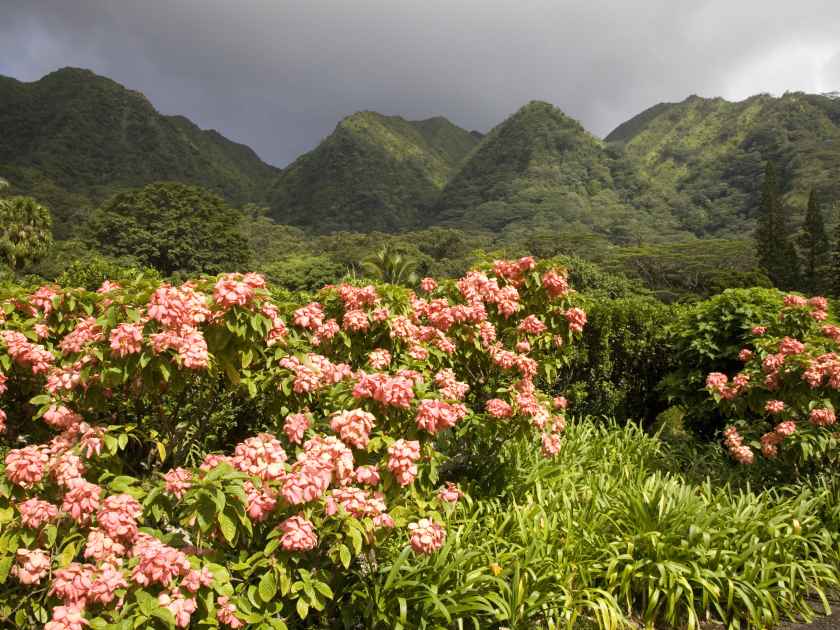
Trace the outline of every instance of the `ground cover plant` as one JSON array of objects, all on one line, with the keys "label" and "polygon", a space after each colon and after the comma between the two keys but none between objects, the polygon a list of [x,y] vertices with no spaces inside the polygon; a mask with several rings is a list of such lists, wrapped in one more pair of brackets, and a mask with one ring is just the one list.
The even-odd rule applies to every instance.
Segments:
[{"label": "ground cover plant", "polygon": [[[566,268],[528,258],[490,263],[454,281],[420,280],[416,291],[388,284],[341,283],[307,295],[271,290],[258,274],[227,274],[170,285],[152,274],[124,275],[93,290],[55,286],[3,288],[0,339],[0,417],[3,433],[0,503],[0,620],[14,626],[80,630],[84,627],[439,628],[625,627],[637,623],[695,627],[709,618],[737,627],[762,627],[794,615],[813,616],[813,598],[824,608],[838,581],[838,490],[831,477],[831,444],[819,453],[827,468],[803,470],[797,485],[754,490],[743,479],[760,479],[757,466],[740,473],[720,446],[674,448],[632,424],[622,427],[596,416],[572,421],[558,383],[571,361],[610,354],[595,338],[582,356],[578,351],[592,299],[572,290]],[[654,365],[655,348],[633,344],[634,302],[624,300],[598,326],[620,350],[615,366]],[[795,300],[780,325],[807,327],[825,304]],[[615,368],[599,373],[598,391],[608,392],[610,378],[632,393],[639,387],[618,379]],[[700,479],[689,462],[700,457],[714,474]],[[598,394],[606,409],[618,409],[606,394]],[[823,351],[838,339],[822,334]]]}]

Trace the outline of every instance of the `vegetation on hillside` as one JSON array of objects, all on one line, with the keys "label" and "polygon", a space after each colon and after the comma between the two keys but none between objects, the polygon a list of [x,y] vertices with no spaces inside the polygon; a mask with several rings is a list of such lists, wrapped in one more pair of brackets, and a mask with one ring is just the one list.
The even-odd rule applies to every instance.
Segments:
[{"label": "vegetation on hillside", "polygon": [[185,117],[161,115],[143,95],[87,70],[64,67],[30,84],[0,76],[0,175],[12,182],[15,194],[31,195],[48,205],[55,215],[57,235],[65,235],[72,222],[83,218],[83,211],[117,192],[161,180],[174,180],[201,185],[235,203],[263,200],[270,180],[275,177],[278,170],[262,162],[250,148],[230,141],[214,131],[201,130]]}]

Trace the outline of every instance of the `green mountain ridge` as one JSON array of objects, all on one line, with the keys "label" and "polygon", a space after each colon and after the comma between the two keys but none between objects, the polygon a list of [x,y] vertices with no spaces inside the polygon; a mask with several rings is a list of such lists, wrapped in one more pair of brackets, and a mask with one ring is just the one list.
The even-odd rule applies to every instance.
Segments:
[{"label": "green mountain ridge", "polygon": [[59,229],[79,207],[99,202],[115,192],[160,180],[175,180],[201,185],[235,203],[262,199],[269,182],[280,170],[265,163],[247,146],[230,141],[216,131],[201,129],[185,117],[161,115],[142,94],[87,70],[64,67],[30,84],[0,76],[0,175],[13,182],[17,192],[35,195],[50,205],[57,218],[55,226]]},{"label": "green mountain ridge", "polygon": [[691,96],[679,103],[660,103],[620,125],[604,140],[636,163],[643,178],[657,186],[668,199],[675,215],[689,229],[700,236],[749,231],[753,225],[764,164],[768,160],[775,162],[781,176],[785,202],[799,212],[803,208],[812,187],[826,201],[840,199],[840,101],[827,95],[814,95],[795,92],[778,97],[762,94],[737,102]]},{"label": "green mountain ridge", "polygon": [[448,180],[478,142],[475,135],[440,117],[417,121],[366,111],[348,116],[337,125],[335,131],[310,152],[297,159],[278,177],[270,193],[271,214],[277,221],[305,227],[321,233],[342,230],[394,232],[416,226],[421,215],[431,208]]},{"label": "green mountain ridge", "polygon": [[535,101],[523,107],[490,132],[443,191],[430,222],[464,228],[477,226],[492,231],[552,230],[559,234],[573,232],[598,234],[612,241],[633,243],[643,240],[685,237],[666,206],[639,177],[634,166],[584,129],[579,123],[548,103]]}]

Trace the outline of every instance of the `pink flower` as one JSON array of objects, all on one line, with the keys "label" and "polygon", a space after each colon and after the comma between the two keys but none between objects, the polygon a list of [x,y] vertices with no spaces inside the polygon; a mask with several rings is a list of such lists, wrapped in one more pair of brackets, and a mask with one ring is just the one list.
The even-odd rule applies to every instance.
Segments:
[{"label": "pink flower", "polygon": [[282,445],[277,438],[267,433],[261,433],[256,436],[247,439],[235,447],[233,465],[243,472],[259,477],[264,480],[281,479],[285,473],[284,463],[287,457]]},{"label": "pink flower", "polygon": [[375,424],[375,418],[372,414],[361,409],[355,409],[334,414],[330,424],[331,428],[334,432],[338,433],[342,441],[356,448],[363,449],[367,447],[369,440],[369,434]]},{"label": "pink flower", "polygon": [[181,587],[184,588],[193,593],[197,592],[202,587],[208,588],[212,586],[214,581],[214,577],[213,574],[208,567],[203,567],[200,571],[194,570],[190,570],[182,580]]},{"label": "pink flower", "polygon": [[12,567],[11,572],[21,583],[27,585],[38,584],[44,576],[48,574],[51,564],[50,555],[45,551],[41,549],[28,550],[21,548],[16,551],[16,560],[17,564]]},{"label": "pink flower", "polygon": [[491,399],[486,402],[485,407],[489,414],[497,418],[507,418],[513,416],[513,410],[510,404],[500,399]]},{"label": "pink flower", "polygon": [[828,426],[833,425],[836,421],[835,413],[832,409],[822,408],[817,408],[812,410],[811,410],[809,418],[812,424],[816,426]]},{"label": "pink flower", "polygon": [[310,417],[305,413],[294,413],[287,416],[285,420],[283,429],[290,442],[297,444],[301,444],[306,430],[310,428]]},{"label": "pink flower", "polygon": [[404,487],[412,483],[418,472],[416,463],[420,458],[420,445],[418,441],[408,441],[404,439],[399,439],[392,444],[388,449],[389,457],[388,468],[395,476],[399,485]]},{"label": "pink flower", "polygon": [[430,433],[435,434],[445,429],[453,427],[456,423],[467,415],[467,409],[462,403],[452,404],[442,401],[430,399],[425,399],[420,401],[416,416],[416,420],[418,428],[426,430]]},{"label": "pink flower", "polygon": [[740,350],[738,357],[742,362],[746,362],[750,360],[754,355],[753,351],[747,348],[744,348]]},{"label": "pink flower", "polygon": [[280,540],[281,547],[287,551],[307,551],[315,548],[318,543],[318,539],[314,529],[314,525],[310,521],[299,515],[295,515],[282,522],[279,527],[284,533]]},{"label": "pink flower", "polygon": [[415,553],[426,554],[430,554],[441,548],[444,543],[446,536],[445,530],[436,522],[424,518],[417,522],[409,524],[408,527],[410,534],[410,544]]},{"label": "pink flower", "polygon": [[350,310],[344,313],[342,322],[343,328],[353,332],[360,332],[367,331],[369,327],[369,323],[367,315],[363,310]]},{"label": "pink flower", "polygon": [[765,411],[772,414],[777,414],[782,412],[785,408],[785,402],[778,400],[769,400],[765,405]]},{"label": "pink flower", "polygon": [[561,446],[560,436],[555,433],[542,433],[542,453],[544,457],[548,458],[556,456],[560,452]]},{"label": "pink flower", "polygon": [[6,385],[8,378],[6,375],[1,372],[0,373],[0,395],[1,395],[7,391],[7,385]]},{"label": "pink flower", "polygon": [[266,519],[274,509],[277,503],[276,495],[271,489],[264,485],[258,489],[251,480],[246,480],[243,484],[243,488],[247,496],[248,504],[247,502],[246,512],[249,518],[255,522],[260,522]]},{"label": "pink flower", "polygon": [[801,354],[805,349],[805,345],[801,342],[795,339],[788,337],[784,337],[779,346],[780,354],[785,355],[790,355]]},{"label": "pink flower", "polygon": [[237,608],[235,604],[233,604],[227,596],[219,596],[216,603],[217,605],[217,620],[221,623],[235,629],[242,628],[245,624],[236,617]]},{"label": "pink flower", "polygon": [[542,283],[548,295],[552,298],[565,296],[569,291],[569,286],[567,276],[563,273],[559,272],[556,270],[550,270],[542,275]]},{"label": "pink flower", "polygon": [[140,324],[122,323],[112,330],[109,337],[111,350],[117,356],[124,357],[130,354],[134,354],[138,353],[142,350],[143,336],[143,329]]},{"label": "pink flower", "polygon": [[111,538],[128,542],[132,542],[137,535],[138,531],[137,519],[143,514],[142,506],[131,496],[127,494],[118,494],[107,497],[102,503],[97,513],[97,522],[100,528]]},{"label": "pink flower", "polygon": [[64,494],[62,506],[62,511],[70,515],[72,519],[81,525],[87,524],[94,513],[99,509],[101,489],[98,485],[90,483],[83,479],[79,479],[72,482],[68,491]]},{"label": "pink flower", "polygon": [[165,491],[179,499],[183,498],[187,491],[192,485],[192,473],[184,468],[176,468],[169,471],[164,475],[165,483]]},{"label": "pink flower", "polygon": [[420,287],[423,292],[429,293],[433,291],[437,288],[438,284],[433,278],[429,277],[424,277],[420,282]]},{"label": "pink flower", "polygon": [[197,610],[197,603],[195,598],[185,598],[183,594],[179,591],[174,591],[171,595],[164,592],[159,594],[158,599],[160,605],[168,609],[175,618],[175,622],[177,627],[185,628],[189,626],[192,613]]},{"label": "pink flower", "polygon": [[582,332],[587,320],[586,312],[582,309],[574,307],[567,310],[564,315],[568,322],[570,330],[574,332]]},{"label": "pink flower", "polygon": [[390,352],[385,349],[377,348],[368,355],[368,363],[370,367],[376,370],[381,370],[385,369],[390,365],[392,358]]},{"label": "pink flower", "polygon": [[371,486],[377,486],[380,482],[380,477],[379,472],[376,466],[369,465],[358,467],[355,472],[355,480],[359,483]]},{"label": "pink flower", "polygon": [[99,562],[113,562],[126,555],[126,549],[124,545],[114,540],[97,528],[92,528],[88,534],[86,546],[84,552],[84,557],[93,559]]},{"label": "pink flower", "polygon": [[88,317],[79,321],[76,327],[61,340],[59,347],[64,354],[79,353],[83,347],[89,343],[94,343],[102,340],[104,336],[101,327],[98,325],[95,317]]},{"label": "pink flower", "polygon": [[187,556],[177,549],[166,545],[156,538],[147,534],[139,533],[132,550],[132,556],[140,560],[132,572],[132,580],[142,586],[148,586],[154,583],[158,583],[165,587],[169,586],[177,576],[185,576],[192,570]]},{"label": "pink flower", "polygon": [[546,331],[548,327],[535,315],[529,315],[521,321],[518,327],[518,330],[530,334],[538,335]]},{"label": "pink flower", "polygon": [[24,488],[29,488],[40,482],[44,475],[49,459],[45,445],[31,445],[23,448],[10,450],[5,458],[6,476],[11,482]]},{"label": "pink flower", "polygon": [[438,490],[437,496],[443,501],[450,503],[455,503],[463,496],[463,492],[452,482],[447,482],[445,486]]},{"label": "pink flower", "polygon": [[807,300],[803,297],[794,294],[790,294],[785,296],[783,301],[785,306],[792,307],[802,307],[807,304]]},{"label": "pink flower", "polygon": [[49,593],[63,600],[65,604],[70,605],[77,604],[83,608],[87,597],[93,584],[95,567],[89,564],[81,564],[73,562],[66,567],[55,571],[53,575],[53,581]]},{"label": "pink flower", "polygon": [[763,326],[756,326],[751,329],[752,334],[754,335],[761,336],[765,334],[767,330],[767,328]]},{"label": "pink flower", "polygon": [[322,325],[325,315],[322,307],[318,302],[313,302],[294,311],[293,316],[293,321],[296,326],[314,331]]},{"label": "pink flower", "polygon": [[787,437],[793,434],[796,430],[796,423],[792,420],[788,420],[777,424],[775,428],[775,432],[783,437]]},{"label": "pink flower", "polygon": [[565,410],[568,406],[568,400],[562,396],[558,396],[553,399],[553,405],[555,409],[560,409]]},{"label": "pink flower", "polygon": [[44,630],[83,630],[83,626],[89,625],[89,622],[82,617],[82,606],[71,605],[69,606],[57,606],[52,609],[52,619],[44,626]]},{"label": "pink flower", "polygon": [[31,498],[18,505],[21,518],[21,523],[25,526],[34,529],[39,529],[42,525],[55,519],[58,513],[58,508],[49,502],[35,498]]},{"label": "pink flower", "polygon": [[254,287],[240,280],[241,274],[230,273],[224,275],[215,283],[213,296],[214,301],[225,309],[235,306],[244,306],[253,300],[254,296]]}]

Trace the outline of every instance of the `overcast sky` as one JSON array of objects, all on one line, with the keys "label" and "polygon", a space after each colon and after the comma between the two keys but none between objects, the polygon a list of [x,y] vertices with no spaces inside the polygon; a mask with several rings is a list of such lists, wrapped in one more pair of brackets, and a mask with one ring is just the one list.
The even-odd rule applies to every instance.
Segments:
[{"label": "overcast sky", "polygon": [[737,99],[760,92],[779,94],[787,90],[818,92],[840,90],[840,0],[827,0],[361,0],[0,0],[0,73],[29,81],[65,65],[89,68],[144,93],[162,113],[186,115],[203,128],[215,128],[229,138],[252,146],[265,160],[281,166],[318,144],[343,116],[365,108],[415,119],[443,115],[465,128],[486,131],[530,99],[548,100],[579,120],[591,131],[601,137],[622,121],[657,102],[680,100],[693,93]]}]

